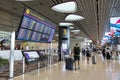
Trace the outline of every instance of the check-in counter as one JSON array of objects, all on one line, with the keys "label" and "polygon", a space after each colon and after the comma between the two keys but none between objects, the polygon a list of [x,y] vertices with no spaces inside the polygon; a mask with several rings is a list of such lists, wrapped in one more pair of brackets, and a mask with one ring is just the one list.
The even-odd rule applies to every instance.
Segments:
[{"label": "check-in counter", "polygon": [[[14,53],[14,59],[15,61],[20,60],[22,60],[23,56],[21,50],[15,50]],[[10,55],[10,50],[3,50],[1,51],[0,52],[0,57],[5,59],[9,59]]]},{"label": "check-in counter", "polygon": [[[23,56],[21,50],[15,50],[14,55],[14,71],[15,75],[18,75],[22,73],[23,66],[23,62],[22,59],[23,61]],[[46,55],[41,56],[41,58],[39,62],[40,62],[40,68],[43,68],[49,64],[49,59],[50,55],[48,54],[44,54]],[[38,68],[38,63],[34,63],[27,65],[25,63],[25,72],[30,72],[28,71],[34,70]],[[4,51],[0,51],[0,57],[4,58],[5,59],[9,59],[10,54],[10,50],[6,50]],[[51,56],[52,58],[51,59],[52,63],[51,64],[57,63],[58,59],[58,55],[56,54],[52,54]]]}]

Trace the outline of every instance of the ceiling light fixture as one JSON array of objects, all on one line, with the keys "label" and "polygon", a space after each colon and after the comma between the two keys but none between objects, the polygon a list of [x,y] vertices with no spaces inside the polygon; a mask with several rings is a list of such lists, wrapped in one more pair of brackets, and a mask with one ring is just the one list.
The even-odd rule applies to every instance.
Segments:
[{"label": "ceiling light fixture", "polygon": [[73,23],[63,22],[62,22],[58,24],[60,25],[58,26],[70,26],[75,25]]},{"label": "ceiling light fixture", "polygon": [[55,36],[60,36],[57,34],[55,34]]},{"label": "ceiling light fixture", "polygon": [[83,37],[77,36],[75,36],[76,38],[81,39]]},{"label": "ceiling light fixture", "polygon": [[67,13],[73,13],[77,11],[77,5],[75,1],[69,1],[71,2],[67,2],[56,5],[51,8],[53,10],[58,12]]},{"label": "ceiling light fixture", "polygon": [[71,30],[71,32],[80,32],[80,30]]},{"label": "ceiling light fixture", "polygon": [[74,27],[70,27],[70,29],[74,29]]},{"label": "ceiling light fixture", "polygon": [[73,34],[79,34],[79,32],[73,32]]},{"label": "ceiling light fixture", "polygon": [[55,40],[52,40],[52,42],[55,42]]},{"label": "ceiling light fixture", "polygon": [[65,19],[67,21],[76,21],[86,19],[83,17],[78,15],[72,14],[68,15]]}]

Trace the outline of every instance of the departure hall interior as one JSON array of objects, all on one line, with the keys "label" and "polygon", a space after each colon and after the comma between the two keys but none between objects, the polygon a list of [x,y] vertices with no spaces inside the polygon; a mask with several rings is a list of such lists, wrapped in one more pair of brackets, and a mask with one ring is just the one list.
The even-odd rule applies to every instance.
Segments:
[{"label": "departure hall interior", "polygon": [[120,22],[120,0],[0,0],[0,80],[120,80]]}]

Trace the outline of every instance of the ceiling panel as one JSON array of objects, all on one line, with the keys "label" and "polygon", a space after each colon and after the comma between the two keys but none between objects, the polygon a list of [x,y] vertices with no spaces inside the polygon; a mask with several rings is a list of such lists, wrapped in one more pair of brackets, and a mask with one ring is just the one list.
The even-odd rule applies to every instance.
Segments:
[{"label": "ceiling panel", "polygon": [[[75,29],[80,29],[80,32],[77,36],[85,37],[89,37],[90,38],[95,42],[98,40],[101,40],[105,32],[105,31],[109,31],[109,18],[115,16],[115,17],[120,16],[120,0],[75,0],[77,3],[77,11],[78,12],[74,13],[82,16],[86,18],[85,19],[80,21],[74,22],[73,22],[75,25]],[[36,11],[41,15],[45,17],[53,22],[57,25],[57,31],[55,32],[58,32],[59,22],[65,21],[64,20],[64,19],[68,14],[61,13],[51,10],[51,7],[56,4],[58,4],[63,2],[72,1],[70,0],[36,0],[29,2],[20,2],[13,0],[0,0],[0,30],[9,31],[17,30],[18,26],[20,22],[21,17],[23,13],[23,11],[26,6],[31,8]],[[72,34],[74,38],[76,36],[76,34]]]}]

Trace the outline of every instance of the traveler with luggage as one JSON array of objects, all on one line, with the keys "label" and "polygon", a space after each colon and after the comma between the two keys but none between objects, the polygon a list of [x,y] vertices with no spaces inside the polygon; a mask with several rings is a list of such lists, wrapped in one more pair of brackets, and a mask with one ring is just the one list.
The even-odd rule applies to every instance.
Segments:
[{"label": "traveler with luggage", "polygon": [[107,59],[111,59],[111,52],[109,48],[107,48],[106,51],[106,57]]},{"label": "traveler with luggage", "polygon": [[86,49],[82,48],[82,54],[85,55],[85,50]]},{"label": "traveler with luggage", "polygon": [[91,56],[90,52],[88,48],[86,48],[86,52],[87,62],[89,65],[89,57],[91,57]]},{"label": "traveler with luggage", "polygon": [[92,52],[93,50],[92,55],[92,64],[96,64],[96,48],[94,46],[93,48]]},{"label": "traveler with luggage", "polygon": [[119,60],[119,52],[116,52],[115,57],[116,60]]},{"label": "traveler with luggage", "polygon": [[[78,69],[80,69],[80,65],[79,60],[80,62],[80,49],[77,43],[76,44],[76,45],[73,50],[74,54],[74,58],[75,70],[78,68]],[[78,63],[78,67],[77,66]]]},{"label": "traveler with luggage", "polygon": [[106,56],[105,47],[102,51],[103,59],[106,60]]}]

